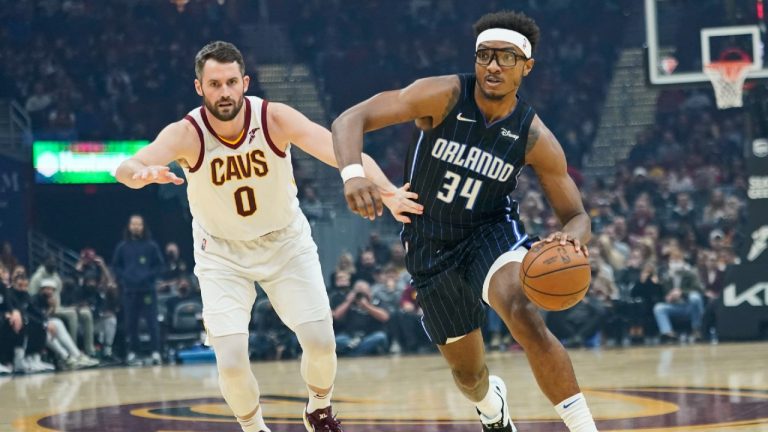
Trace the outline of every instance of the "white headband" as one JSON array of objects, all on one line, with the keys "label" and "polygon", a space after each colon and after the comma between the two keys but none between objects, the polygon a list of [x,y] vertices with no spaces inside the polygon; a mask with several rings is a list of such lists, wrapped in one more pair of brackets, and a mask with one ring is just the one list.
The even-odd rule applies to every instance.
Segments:
[{"label": "white headband", "polygon": [[476,43],[476,50],[481,43],[489,41],[502,41],[511,43],[521,49],[527,58],[531,58],[531,45],[527,37],[520,33],[513,30],[498,28],[492,28],[484,31],[478,35]]}]

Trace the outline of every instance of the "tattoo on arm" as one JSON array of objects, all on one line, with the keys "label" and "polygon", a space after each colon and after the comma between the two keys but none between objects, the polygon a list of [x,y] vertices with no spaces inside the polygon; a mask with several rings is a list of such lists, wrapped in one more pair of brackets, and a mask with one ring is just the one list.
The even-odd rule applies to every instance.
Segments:
[{"label": "tattoo on arm", "polygon": [[458,100],[461,93],[460,84],[458,84],[452,88],[452,92],[449,96],[447,103],[444,109],[444,111],[439,119],[434,119],[433,124],[434,125],[440,124],[449,114],[456,104]]},{"label": "tattoo on arm", "polygon": [[539,138],[541,133],[540,129],[536,125],[532,123],[529,129],[529,133],[527,139],[525,153],[526,155],[532,150]]}]

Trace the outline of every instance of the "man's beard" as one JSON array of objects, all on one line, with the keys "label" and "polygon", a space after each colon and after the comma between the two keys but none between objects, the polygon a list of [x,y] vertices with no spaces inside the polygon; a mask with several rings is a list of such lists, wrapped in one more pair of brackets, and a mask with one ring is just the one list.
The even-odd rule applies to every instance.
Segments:
[{"label": "man's beard", "polygon": [[486,91],[482,86],[478,85],[479,88],[481,93],[486,99],[490,100],[499,101],[504,99],[508,93],[504,94],[493,94]]},{"label": "man's beard", "polygon": [[203,96],[204,105],[209,112],[216,118],[221,121],[229,121],[235,118],[242,108],[244,101],[244,97],[242,97],[236,102],[231,99],[225,99],[217,101],[217,103],[226,101],[229,102],[233,102],[234,106],[229,114],[224,114],[217,108],[216,104],[211,103]]}]

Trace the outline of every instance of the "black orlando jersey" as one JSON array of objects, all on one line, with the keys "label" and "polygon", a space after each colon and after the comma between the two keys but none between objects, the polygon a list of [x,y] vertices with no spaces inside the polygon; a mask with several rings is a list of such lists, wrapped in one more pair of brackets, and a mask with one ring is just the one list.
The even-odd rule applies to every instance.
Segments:
[{"label": "black orlando jersey", "polygon": [[520,97],[513,111],[507,117],[488,123],[474,100],[475,76],[471,74],[461,74],[460,79],[461,93],[456,104],[440,125],[429,131],[422,131],[418,139],[410,148],[407,161],[405,181],[411,183],[411,190],[419,194],[419,203],[424,205],[424,215],[412,217],[412,223],[404,225],[404,238],[414,242],[457,242],[468,237],[478,228],[487,224],[505,222],[513,225],[513,231],[523,240],[524,233],[518,222],[517,204],[508,195],[517,187],[517,177],[525,164],[525,153],[529,129],[536,112]]}]

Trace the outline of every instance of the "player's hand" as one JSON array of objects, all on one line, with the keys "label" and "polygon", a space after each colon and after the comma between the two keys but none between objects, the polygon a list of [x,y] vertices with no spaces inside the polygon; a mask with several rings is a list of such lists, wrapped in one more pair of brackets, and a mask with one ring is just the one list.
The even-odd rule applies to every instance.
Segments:
[{"label": "player's hand", "polygon": [[347,203],[351,211],[365,218],[372,220],[383,214],[383,207],[381,195],[377,187],[368,179],[364,177],[354,177],[344,182],[344,192]]},{"label": "player's hand", "polygon": [[402,223],[410,223],[411,219],[404,213],[418,214],[419,215],[423,213],[423,206],[414,201],[419,197],[415,192],[409,192],[410,183],[403,184],[403,186],[392,191],[380,191],[384,205],[389,209],[395,219]]},{"label": "player's hand", "polygon": [[567,233],[562,232],[558,231],[551,234],[549,236],[537,243],[550,243],[554,241],[559,242],[560,246],[565,246],[569,242],[573,244],[577,255],[583,253],[587,257],[589,257],[589,253],[587,245],[582,245],[579,239]]},{"label": "player's hand", "polygon": [[156,165],[148,166],[135,173],[132,177],[133,180],[139,180],[145,182],[145,184],[157,183],[158,184],[166,184],[171,183],[176,185],[180,185],[184,183],[184,179],[180,178],[173,173],[168,166]]}]

